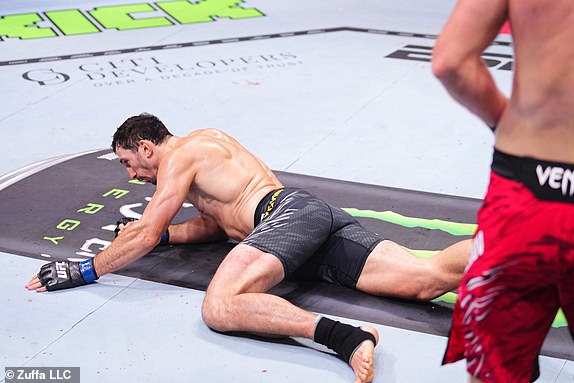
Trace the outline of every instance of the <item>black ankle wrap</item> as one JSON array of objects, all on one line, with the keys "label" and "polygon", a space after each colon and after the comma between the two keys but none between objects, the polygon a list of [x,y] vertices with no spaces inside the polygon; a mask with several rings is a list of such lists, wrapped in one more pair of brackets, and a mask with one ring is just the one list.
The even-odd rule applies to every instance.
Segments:
[{"label": "black ankle wrap", "polygon": [[366,332],[359,328],[323,317],[317,323],[314,335],[314,341],[318,343],[326,346],[338,354],[340,358],[350,364],[352,355],[358,346],[365,340],[371,340],[376,346],[376,339],[370,332]]}]

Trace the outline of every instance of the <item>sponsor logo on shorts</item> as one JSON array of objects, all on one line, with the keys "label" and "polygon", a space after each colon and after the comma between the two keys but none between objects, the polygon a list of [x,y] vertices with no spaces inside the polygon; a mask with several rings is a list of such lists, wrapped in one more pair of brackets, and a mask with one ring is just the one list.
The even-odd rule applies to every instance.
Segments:
[{"label": "sponsor logo on shorts", "polygon": [[478,231],[474,237],[472,241],[471,254],[468,262],[466,268],[467,271],[473,263],[484,253],[485,244],[484,243],[484,235],[483,231]]},{"label": "sponsor logo on shorts", "polygon": [[565,168],[558,166],[549,166],[543,167],[542,165],[538,164],[536,168],[536,174],[538,178],[539,185],[542,187],[547,186],[554,190],[560,190],[563,196],[573,197],[574,193],[574,169]]},{"label": "sponsor logo on shorts", "polygon": [[271,212],[275,206],[276,201],[278,196],[285,190],[283,189],[279,189],[272,195],[271,199],[267,205],[266,209],[263,215],[262,214],[262,219],[266,218]]}]

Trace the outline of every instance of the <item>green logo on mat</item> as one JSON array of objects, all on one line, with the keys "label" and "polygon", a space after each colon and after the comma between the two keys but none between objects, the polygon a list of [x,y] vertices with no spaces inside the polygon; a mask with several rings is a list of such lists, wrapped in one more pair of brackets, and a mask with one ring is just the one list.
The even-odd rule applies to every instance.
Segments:
[{"label": "green logo on mat", "polygon": [[98,7],[87,11],[74,9],[7,15],[0,15],[0,40],[7,38],[32,39],[50,37],[99,33],[107,29],[128,30],[169,26],[177,24],[187,24],[211,22],[224,18],[233,20],[266,16],[256,8],[243,8],[243,0],[204,0],[195,2],[183,0],[181,1],[164,1],[153,3],[144,3]]},{"label": "green logo on mat", "polygon": [[477,226],[476,224],[459,223],[435,219],[426,219],[414,217],[409,217],[390,211],[385,211],[381,212],[370,210],[362,210],[351,208],[345,208],[344,210],[355,217],[372,218],[410,228],[417,227],[443,231],[456,236],[472,236],[476,230]]}]

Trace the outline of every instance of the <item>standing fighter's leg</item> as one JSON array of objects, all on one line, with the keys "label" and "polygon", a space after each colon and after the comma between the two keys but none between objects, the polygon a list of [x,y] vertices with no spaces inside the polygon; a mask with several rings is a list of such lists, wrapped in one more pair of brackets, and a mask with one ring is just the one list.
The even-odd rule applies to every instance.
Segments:
[{"label": "standing fighter's leg", "polygon": [[205,322],[209,327],[219,331],[242,331],[270,336],[288,336],[303,337],[327,345],[348,361],[355,372],[357,383],[370,382],[374,374],[374,347],[379,338],[375,329],[367,328],[363,331],[354,327],[335,322],[299,308],[280,297],[265,293],[284,279],[284,270],[281,261],[276,257],[247,245],[239,244],[227,256],[218,269],[207,290],[202,309],[202,315]]},{"label": "standing fighter's leg", "polygon": [[427,300],[432,299],[456,288],[462,276],[470,254],[471,240],[465,240],[457,243],[429,258],[418,258],[403,247],[389,240],[385,240],[378,244],[368,257],[356,287],[360,291],[375,295],[393,296],[402,298]]}]

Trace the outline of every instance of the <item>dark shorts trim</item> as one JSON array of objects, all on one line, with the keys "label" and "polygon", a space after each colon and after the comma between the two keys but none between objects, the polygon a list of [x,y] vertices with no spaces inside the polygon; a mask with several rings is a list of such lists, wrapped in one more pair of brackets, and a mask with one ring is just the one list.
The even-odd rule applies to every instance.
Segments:
[{"label": "dark shorts trim", "polygon": [[574,203],[574,164],[568,164],[541,160],[529,157],[520,157],[504,153],[495,149],[493,156],[492,171],[501,176],[511,180],[519,182],[526,186],[538,199],[561,202]]}]

